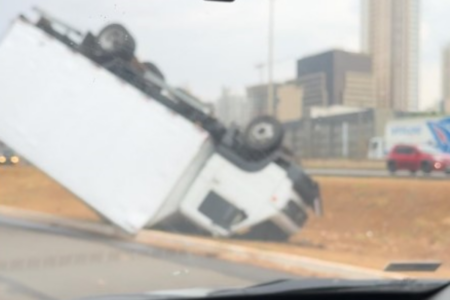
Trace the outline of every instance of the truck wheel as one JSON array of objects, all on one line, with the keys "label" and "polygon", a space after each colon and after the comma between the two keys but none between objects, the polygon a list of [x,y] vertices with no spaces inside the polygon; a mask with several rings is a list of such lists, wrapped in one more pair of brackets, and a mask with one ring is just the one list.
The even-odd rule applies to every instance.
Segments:
[{"label": "truck wheel", "polygon": [[107,26],[101,30],[97,37],[97,42],[101,48],[107,55],[116,56],[128,61],[134,57],[134,53],[136,48],[136,44],[134,38],[130,34],[125,27],[119,24],[112,24]]},{"label": "truck wheel", "polygon": [[430,162],[426,161],[425,161],[421,163],[421,168],[422,172],[428,175],[432,172],[432,164]]},{"label": "truck wheel", "polygon": [[391,174],[395,174],[396,170],[397,172],[396,163],[393,161],[389,161],[387,165],[388,170]]},{"label": "truck wheel", "polygon": [[259,153],[272,151],[280,147],[282,143],[284,135],[284,131],[282,125],[275,119],[269,116],[262,116],[253,120],[248,126],[245,132],[244,137],[244,144],[247,149],[253,152]]},{"label": "truck wheel", "polygon": [[[162,80],[165,81],[165,78],[163,74],[158,67],[154,64],[150,62],[145,62],[141,64],[144,66],[144,67],[146,71],[144,72],[150,72],[155,75]],[[161,89],[162,88],[150,82],[149,83],[153,89],[159,93],[160,93]]]}]

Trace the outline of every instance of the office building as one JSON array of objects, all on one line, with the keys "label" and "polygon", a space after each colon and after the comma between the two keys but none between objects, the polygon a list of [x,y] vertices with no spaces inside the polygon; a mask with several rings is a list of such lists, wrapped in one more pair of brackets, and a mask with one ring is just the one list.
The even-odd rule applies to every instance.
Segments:
[{"label": "office building", "polygon": [[377,103],[377,107],[402,111],[418,111],[419,102],[419,0],[362,0],[362,46],[363,52],[371,55],[373,63],[373,70]]},{"label": "office building", "polygon": [[276,116],[279,121],[283,123],[299,120],[303,117],[303,91],[301,87],[294,82],[279,85],[276,91],[277,106],[276,107]]},{"label": "office building", "polygon": [[374,89],[374,83],[372,73],[372,64],[371,59],[368,55],[337,50],[333,50],[327,52],[300,59],[297,63],[297,77],[296,82],[303,88],[303,104],[305,110],[312,107],[340,105],[358,107],[366,107],[370,108],[375,106]]}]

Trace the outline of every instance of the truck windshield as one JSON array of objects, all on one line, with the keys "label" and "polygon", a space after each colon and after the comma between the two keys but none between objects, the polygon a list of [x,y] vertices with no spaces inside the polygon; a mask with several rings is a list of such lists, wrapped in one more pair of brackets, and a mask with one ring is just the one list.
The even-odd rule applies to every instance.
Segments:
[{"label": "truck windshield", "polygon": [[[0,0],[0,299],[78,299],[84,297],[180,290],[180,294],[203,297],[205,289],[239,288],[284,279],[306,279],[323,278],[450,278],[450,158],[450,45],[450,35],[447,29],[450,1],[390,0],[113,0]],[[431,273],[406,272],[421,269]]]}]

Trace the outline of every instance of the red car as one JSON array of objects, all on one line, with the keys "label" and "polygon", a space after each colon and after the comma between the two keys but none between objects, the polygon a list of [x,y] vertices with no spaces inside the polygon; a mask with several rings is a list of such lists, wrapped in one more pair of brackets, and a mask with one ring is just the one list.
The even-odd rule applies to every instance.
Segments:
[{"label": "red car", "polygon": [[442,171],[450,175],[450,155],[439,151],[439,150],[429,146],[403,145],[396,145],[391,151],[388,156],[387,167],[390,172],[394,173],[398,170],[408,170],[414,174],[415,173],[420,170],[425,173],[428,174],[434,171]]}]

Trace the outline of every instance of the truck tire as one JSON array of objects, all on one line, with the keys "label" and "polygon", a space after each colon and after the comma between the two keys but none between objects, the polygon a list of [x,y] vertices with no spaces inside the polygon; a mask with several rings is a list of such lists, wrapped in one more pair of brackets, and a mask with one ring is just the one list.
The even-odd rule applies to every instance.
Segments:
[{"label": "truck tire", "polygon": [[387,163],[387,167],[388,171],[392,174],[396,174],[395,173],[397,170],[395,161],[390,161]]},{"label": "truck tire", "polygon": [[[144,66],[144,67],[146,71],[144,72],[150,72],[155,75],[162,80],[165,81],[165,79],[164,75],[156,65],[150,62],[145,62],[141,64]],[[161,91],[161,87],[158,86],[150,82],[149,81],[149,85],[157,92],[160,93]]]},{"label": "truck tire", "polygon": [[284,130],[282,124],[275,119],[269,116],[262,116],[253,120],[248,126],[245,132],[244,137],[244,147],[254,153],[258,154],[265,153],[273,151],[281,146],[283,140],[284,134]]},{"label": "truck tire", "polygon": [[421,164],[421,169],[424,174],[429,175],[432,171],[432,166],[431,162],[427,161],[423,161]]},{"label": "truck tire", "polygon": [[130,34],[125,27],[119,24],[110,24],[101,30],[96,39],[99,46],[104,51],[106,55],[110,56],[119,57],[127,61],[131,60],[134,56],[136,45],[134,38]]}]

